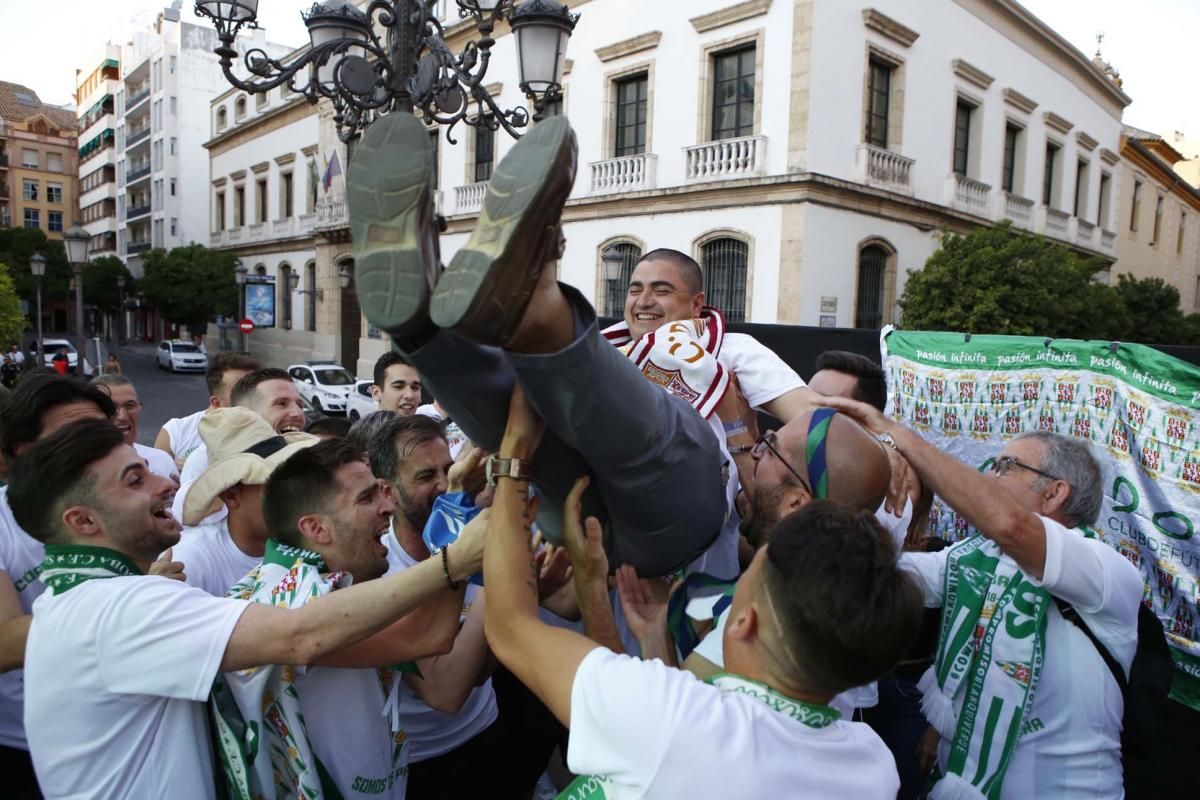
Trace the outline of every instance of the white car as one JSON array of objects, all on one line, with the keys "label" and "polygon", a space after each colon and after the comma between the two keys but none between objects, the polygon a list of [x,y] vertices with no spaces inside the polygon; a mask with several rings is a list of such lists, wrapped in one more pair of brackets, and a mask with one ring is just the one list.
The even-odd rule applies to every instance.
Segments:
[{"label": "white car", "polygon": [[197,346],[191,343],[180,340],[162,340],[159,345],[156,352],[156,360],[158,368],[167,370],[173,373],[180,371],[196,371],[203,372],[207,370],[208,362],[206,354]]},{"label": "white car", "polygon": [[[68,360],[68,372],[75,375],[78,371],[78,352],[73,343],[64,339],[44,339],[42,343],[43,355],[43,366],[53,369],[53,357],[62,349],[66,349]],[[85,361],[85,372],[90,369],[90,365]]]},{"label": "white car", "polygon": [[353,390],[348,394],[347,411],[348,418],[353,421],[367,416],[378,410],[378,404],[372,397],[371,389],[374,384],[373,380],[357,380]]},{"label": "white car", "polygon": [[355,385],[355,377],[343,367],[333,362],[317,362],[313,361],[290,366],[287,370],[297,388],[299,394],[312,404],[315,411],[332,416],[341,416],[346,413],[348,396]]}]

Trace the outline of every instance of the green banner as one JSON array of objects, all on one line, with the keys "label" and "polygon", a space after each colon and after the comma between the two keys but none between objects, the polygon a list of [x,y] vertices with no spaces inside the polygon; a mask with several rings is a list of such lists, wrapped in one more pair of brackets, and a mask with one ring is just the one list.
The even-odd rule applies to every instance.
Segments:
[{"label": "green banner", "polygon": [[[1197,605],[1200,600],[1200,537],[1195,535],[1200,506],[1200,369],[1143,345],[1102,342],[884,330],[882,353],[889,386],[889,411],[943,449],[984,470],[1008,440],[1025,431],[1049,431],[1086,439],[1102,466],[1105,494],[1100,518],[1094,526],[1100,538],[1138,566],[1144,580],[1144,602],[1160,616],[1175,656],[1177,670],[1171,697],[1200,710],[1200,646],[1196,637]],[[931,512],[930,532],[954,541],[971,534],[967,521],[938,501]]]}]

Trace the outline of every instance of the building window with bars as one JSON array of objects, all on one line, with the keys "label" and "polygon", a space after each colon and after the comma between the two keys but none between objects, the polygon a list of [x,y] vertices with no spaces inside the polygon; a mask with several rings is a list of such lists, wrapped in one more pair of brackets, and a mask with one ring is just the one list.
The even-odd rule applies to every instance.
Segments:
[{"label": "building window with bars", "polygon": [[305,297],[306,304],[305,313],[305,328],[309,331],[316,331],[316,270],[315,263],[311,262],[305,266],[305,286],[306,290]]},{"label": "building window with bars", "polygon": [[1160,242],[1161,226],[1164,208],[1164,196],[1160,194],[1157,198],[1155,209],[1155,214],[1152,240],[1151,244],[1156,245]]},{"label": "building window with bars", "polygon": [[643,154],[646,147],[648,79],[646,72],[614,82],[616,101],[615,137],[613,155],[617,157]]},{"label": "building window with bars", "polygon": [[753,135],[754,117],[756,66],[756,47],[752,46],[715,55],[713,61],[712,139],[716,140]]},{"label": "building window with bars", "polygon": [[626,242],[620,242],[604,248],[606,259],[609,253],[615,254],[621,258],[621,270],[619,278],[613,280],[604,275],[604,315],[608,317],[617,318],[623,317],[633,270],[642,257],[642,251],[638,245]]},{"label": "building window with bars", "polygon": [[292,329],[292,276],[290,266],[284,264],[279,266],[279,286],[280,298],[279,302],[281,327],[285,329]]},{"label": "building window with bars", "polygon": [[746,242],[729,237],[722,237],[704,244],[701,250],[701,265],[704,276],[704,288],[708,305],[718,308],[729,322],[745,322],[749,246]]},{"label": "building window with bars", "polygon": [[889,254],[888,250],[877,244],[865,246],[859,253],[856,312],[854,327],[865,329],[880,329],[884,321],[885,299],[885,283]]},{"label": "building window with bars", "polygon": [[280,219],[286,219],[291,218],[294,214],[294,185],[292,172],[281,173],[281,212]]},{"label": "building window with bars", "polygon": [[963,176],[969,176],[972,123],[975,106],[966,100],[959,98],[956,103],[955,130],[953,156],[953,171],[957,174]]},{"label": "building window with bars", "polygon": [[474,151],[473,178],[476,183],[487,181],[491,179],[494,161],[495,131],[488,125],[474,128],[475,146]]},{"label": "building window with bars", "polygon": [[1088,204],[1089,164],[1086,160],[1080,159],[1077,162],[1073,215],[1081,219],[1086,219]]},{"label": "building window with bars", "polygon": [[1054,208],[1058,185],[1056,178],[1057,162],[1060,146],[1049,141],[1046,146],[1043,181],[1042,204],[1049,208]]},{"label": "building window with bars", "polygon": [[1018,148],[1022,131],[1020,127],[1007,123],[1005,130],[1005,137],[1002,184],[1003,190],[1011,194],[1017,194],[1016,182],[1017,176],[1017,160]]},{"label": "building window with bars", "polygon": [[1129,230],[1132,232],[1137,232],[1140,213],[1141,197],[1143,185],[1141,181],[1135,180],[1132,195],[1130,225]]},{"label": "building window with bars", "polygon": [[868,65],[868,89],[865,140],[870,145],[886,149],[888,145],[888,135],[890,104],[891,85],[894,67],[872,56]]}]

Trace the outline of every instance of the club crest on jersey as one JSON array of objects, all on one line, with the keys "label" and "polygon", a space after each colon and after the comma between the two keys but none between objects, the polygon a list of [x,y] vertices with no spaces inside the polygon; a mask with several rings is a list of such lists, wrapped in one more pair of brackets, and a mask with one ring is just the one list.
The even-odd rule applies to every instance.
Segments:
[{"label": "club crest on jersey", "polygon": [[647,360],[643,366],[642,371],[645,377],[653,383],[663,387],[671,393],[685,400],[690,404],[695,402],[701,395],[691,388],[682,377],[681,371],[664,369]]}]

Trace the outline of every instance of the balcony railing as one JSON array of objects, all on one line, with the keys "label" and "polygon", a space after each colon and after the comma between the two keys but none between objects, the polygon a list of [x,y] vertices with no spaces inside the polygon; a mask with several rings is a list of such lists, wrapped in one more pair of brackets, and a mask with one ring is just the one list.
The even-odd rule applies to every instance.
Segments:
[{"label": "balcony railing", "polygon": [[911,193],[911,173],[915,160],[886,149],[864,143],[857,146],[856,155],[856,171],[859,180],[869,185],[903,193]]},{"label": "balcony railing", "polygon": [[591,163],[591,194],[627,193],[655,188],[657,155],[645,153],[636,155],[613,158],[597,162]]},{"label": "balcony railing", "polygon": [[1060,239],[1067,239],[1070,215],[1064,211],[1048,207],[1045,207],[1045,234]]},{"label": "balcony railing", "polygon": [[126,173],[126,183],[129,184],[149,175],[151,171],[150,165],[148,165],[142,168],[131,170]]},{"label": "balcony railing", "polygon": [[761,175],[765,168],[767,139],[763,135],[719,140],[684,148],[686,160],[686,181],[691,182],[717,181],[750,177]]},{"label": "balcony railing", "polygon": [[476,213],[481,210],[485,199],[488,185],[486,181],[455,187],[455,208],[457,214]]},{"label": "balcony railing", "polygon": [[950,177],[952,203],[954,207],[967,212],[981,216],[988,216],[988,201],[992,186],[962,174],[954,173]]},{"label": "balcony railing", "polygon": [[1010,220],[1016,225],[1027,229],[1031,227],[1033,221],[1034,201],[1006,191],[1001,192],[1002,216]]},{"label": "balcony railing", "polygon": [[150,126],[147,126],[135,133],[131,133],[127,136],[126,143],[127,148],[131,147],[142,140],[146,139],[151,135]]},{"label": "balcony railing", "polygon": [[148,204],[142,206],[127,208],[126,219],[131,220],[138,217],[149,214],[151,210],[151,206]]},{"label": "balcony railing", "polygon": [[317,212],[316,228],[324,230],[348,227],[348,214],[345,201],[339,198],[324,198],[318,203]]},{"label": "balcony railing", "polygon": [[142,241],[140,242],[131,242],[128,244],[126,249],[128,254],[135,254],[148,251],[152,246],[150,241]]},{"label": "balcony railing", "polygon": [[1076,243],[1081,246],[1092,248],[1096,247],[1094,235],[1096,225],[1082,219],[1077,219]]},{"label": "balcony railing", "polygon": [[126,112],[127,114],[150,96],[151,91],[150,87],[146,87],[145,89],[129,98],[126,103]]},{"label": "balcony railing", "polygon": [[1108,255],[1115,255],[1116,251],[1116,233],[1106,230],[1101,230],[1100,235],[1100,251]]}]

